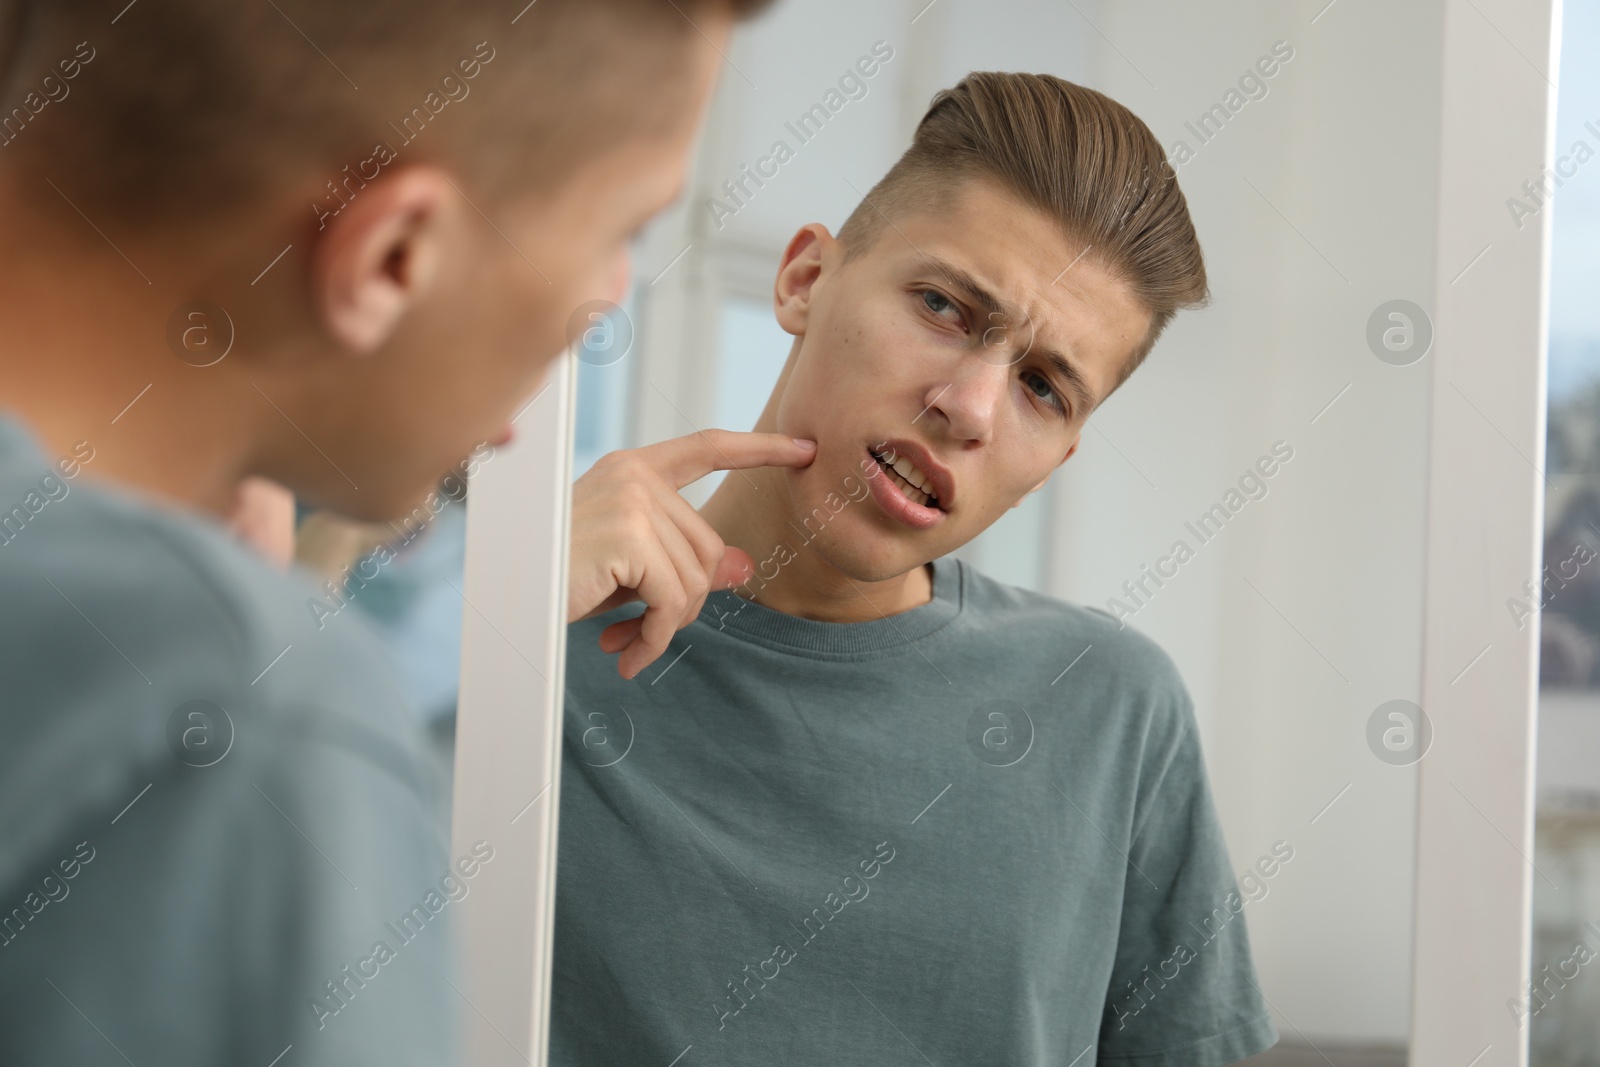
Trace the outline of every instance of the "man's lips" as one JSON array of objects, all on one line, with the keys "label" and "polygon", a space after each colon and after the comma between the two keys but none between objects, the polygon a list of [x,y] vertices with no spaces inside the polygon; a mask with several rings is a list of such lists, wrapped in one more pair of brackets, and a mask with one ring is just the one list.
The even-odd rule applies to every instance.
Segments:
[{"label": "man's lips", "polygon": [[[900,476],[889,469],[880,469],[877,473],[867,478],[870,493],[881,510],[890,517],[914,529],[923,530],[930,529],[947,519],[946,513],[939,508],[916,503],[905,494],[894,479]],[[871,464],[880,464],[872,449],[868,449],[863,453],[867,458],[865,462]]]},{"label": "man's lips", "polygon": [[919,471],[928,484],[927,490],[936,501],[938,510],[949,512],[956,500],[956,488],[953,475],[948,468],[935,459],[931,451],[914,440],[899,438],[887,438],[869,447],[871,452],[884,457],[891,466],[896,458],[903,457]]}]

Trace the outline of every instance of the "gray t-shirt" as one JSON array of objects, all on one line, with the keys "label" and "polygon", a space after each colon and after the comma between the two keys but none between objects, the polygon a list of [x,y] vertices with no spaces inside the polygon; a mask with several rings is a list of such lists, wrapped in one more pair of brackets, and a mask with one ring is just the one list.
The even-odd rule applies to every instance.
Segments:
[{"label": "gray t-shirt", "polygon": [[1255,983],[1241,901],[1210,795],[1190,699],[1172,660],[1151,640],[1103,613],[998,583],[951,558],[935,561],[932,602],[879,620],[839,625],[793,617],[720,591],[654,666],[630,683],[595,643],[602,628],[640,610],[637,604],[570,627],[555,930],[551,1063],[811,1064],[1222,1065],[1260,1052],[1278,1037]]},{"label": "gray t-shirt", "polygon": [[0,1064],[279,1065],[446,1064],[453,1053],[457,995],[448,984],[450,899],[465,890],[441,887],[447,857],[433,812],[437,782],[424,757],[418,725],[397,695],[380,648],[351,611],[319,626],[306,601],[318,593],[305,577],[283,575],[234,542],[216,523],[90,483],[82,472],[111,441],[83,441],[64,457],[45,457],[19,420],[0,417],[0,823]]}]

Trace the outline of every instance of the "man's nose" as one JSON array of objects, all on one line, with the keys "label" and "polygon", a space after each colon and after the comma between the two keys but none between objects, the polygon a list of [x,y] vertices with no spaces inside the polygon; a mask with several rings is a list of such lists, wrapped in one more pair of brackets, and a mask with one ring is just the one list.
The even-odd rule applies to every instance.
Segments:
[{"label": "man's nose", "polygon": [[605,297],[615,304],[620,304],[625,297],[631,278],[631,252],[625,248],[618,256],[612,268],[611,275]]},{"label": "man's nose", "polygon": [[930,410],[939,412],[946,420],[950,434],[959,440],[988,443],[992,436],[996,416],[1003,402],[1010,375],[1010,367],[998,366],[969,353],[956,365],[954,375],[949,381],[933,383],[927,391],[925,402]]}]

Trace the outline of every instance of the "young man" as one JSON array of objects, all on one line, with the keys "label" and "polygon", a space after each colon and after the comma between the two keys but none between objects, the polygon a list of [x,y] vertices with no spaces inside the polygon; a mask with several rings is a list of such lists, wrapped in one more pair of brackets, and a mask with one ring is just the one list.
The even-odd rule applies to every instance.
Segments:
[{"label": "young man", "polygon": [[607,458],[578,484],[575,541],[583,560],[621,551],[629,527],[597,517],[624,499],[636,517],[653,499],[662,560],[747,554],[755,570],[735,591],[708,591],[703,577],[649,608],[662,618],[695,612],[663,656],[645,640],[648,623],[622,608],[578,623],[570,634],[554,969],[552,1063],[877,1063],[1222,1065],[1260,1052],[1277,1039],[1253,975],[1241,901],[1208,788],[1191,701],[1172,661],[1154,642],[1103,613],[1000,584],[949,558],[1074,454],[1087,416],[1135,370],[1175,311],[1206,298],[1202,256],[1184,199],[1152,133],[1126,109],[1096,92],[1047,76],[977,73],[936,97],[908,151],[834,237],[822,225],[803,226],[786,249],[773,292],[777,319],[796,340],[757,428],[816,440],[810,465],[727,477],[698,515],[670,502],[682,440]]},{"label": "young man", "polygon": [[[629,235],[675,196],[733,17],[761,5],[740,0],[543,0],[535,6],[380,0],[359,4],[10,0],[0,8],[0,719],[0,1063],[301,1064],[450,1063],[460,999],[448,981],[449,911],[493,853],[494,841],[448,857],[436,833],[419,729],[398,699],[374,640],[350,616],[321,621],[306,608],[319,591],[280,572],[229,537],[223,522],[247,478],[273,478],[316,505],[369,521],[403,515],[449,471],[481,463],[564,348],[571,309],[624,288]],[[240,520],[251,531],[282,510],[270,502]]]}]

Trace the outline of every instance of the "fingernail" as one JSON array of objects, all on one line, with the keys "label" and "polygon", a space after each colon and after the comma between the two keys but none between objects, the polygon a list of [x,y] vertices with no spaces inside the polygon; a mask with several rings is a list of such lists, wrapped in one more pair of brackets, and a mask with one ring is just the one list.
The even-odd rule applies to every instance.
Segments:
[{"label": "fingernail", "polygon": [[816,448],[816,443],[814,440],[799,438],[793,438],[796,444],[803,449],[811,450]]}]

